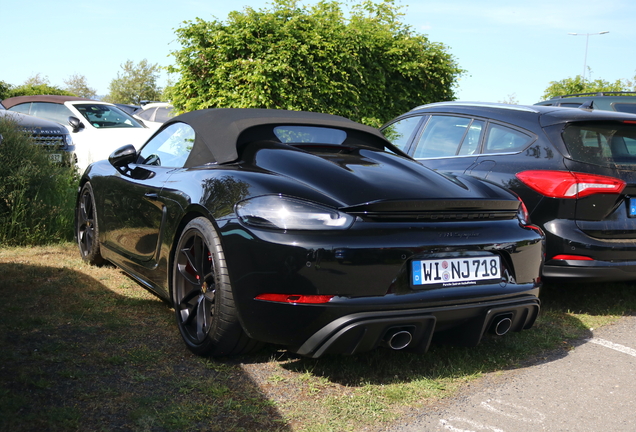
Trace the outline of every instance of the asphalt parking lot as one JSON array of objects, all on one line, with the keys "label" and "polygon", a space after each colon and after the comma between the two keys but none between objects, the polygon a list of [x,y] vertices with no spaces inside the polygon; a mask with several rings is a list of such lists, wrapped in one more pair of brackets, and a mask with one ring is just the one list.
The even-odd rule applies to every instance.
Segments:
[{"label": "asphalt parking lot", "polygon": [[422,414],[408,424],[391,430],[396,432],[437,431],[474,432],[577,431],[636,431],[636,315],[623,318],[616,323],[594,331],[592,337],[580,341],[567,355],[545,361],[528,367],[491,375],[439,408]]}]

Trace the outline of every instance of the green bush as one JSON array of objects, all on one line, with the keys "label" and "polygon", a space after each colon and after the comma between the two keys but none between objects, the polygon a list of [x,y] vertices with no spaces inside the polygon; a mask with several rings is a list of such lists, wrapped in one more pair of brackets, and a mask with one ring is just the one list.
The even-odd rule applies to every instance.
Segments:
[{"label": "green bush", "polygon": [[39,245],[71,240],[73,235],[74,207],[78,181],[74,167],[58,165],[51,161],[45,149],[38,145],[34,145],[31,137],[20,130],[15,122],[6,118],[0,117],[0,134],[3,138],[0,147],[0,245]]}]

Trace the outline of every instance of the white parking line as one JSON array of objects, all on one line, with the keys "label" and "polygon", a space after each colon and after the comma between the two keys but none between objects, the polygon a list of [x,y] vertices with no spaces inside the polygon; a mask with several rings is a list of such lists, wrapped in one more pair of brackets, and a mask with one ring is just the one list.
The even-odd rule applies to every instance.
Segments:
[{"label": "white parking line", "polygon": [[[448,420],[442,419],[439,420],[439,424],[446,429],[455,432],[470,432],[483,431],[500,432],[504,432],[503,430],[489,425],[484,425],[474,421],[468,419],[457,417],[450,417]],[[463,429],[455,426],[450,422],[459,423],[465,423],[475,429]]]},{"label": "white parking line", "polygon": [[534,423],[542,423],[545,419],[545,415],[533,409],[499,400],[495,399],[489,399],[481,403],[482,408],[494,413],[520,421]]},{"label": "white parking line", "polygon": [[598,338],[591,338],[593,339],[588,339],[588,343],[589,342],[603,346],[623,353],[636,357],[636,350],[631,348],[602,339]]}]

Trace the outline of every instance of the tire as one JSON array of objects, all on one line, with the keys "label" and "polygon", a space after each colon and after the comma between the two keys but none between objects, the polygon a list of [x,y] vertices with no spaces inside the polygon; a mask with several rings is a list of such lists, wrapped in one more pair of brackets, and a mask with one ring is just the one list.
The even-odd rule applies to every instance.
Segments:
[{"label": "tire", "polygon": [[247,336],[239,323],[224,255],[219,237],[213,225],[207,218],[199,217],[187,224],[180,237],[174,254],[171,291],[177,324],[186,346],[195,354],[203,356],[223,356],[243,354],[256,350],[261,344]]},{"label": "tire", "polygon": [[95,200],[91,184],[86,182],[81,190],[76,208],[75,229],[76,236],[81,256],[84,261],[93,265],[102,265],[104,260],[100,252],[99,235],[99,228],[97,220],[97,215],[95,207]]}]

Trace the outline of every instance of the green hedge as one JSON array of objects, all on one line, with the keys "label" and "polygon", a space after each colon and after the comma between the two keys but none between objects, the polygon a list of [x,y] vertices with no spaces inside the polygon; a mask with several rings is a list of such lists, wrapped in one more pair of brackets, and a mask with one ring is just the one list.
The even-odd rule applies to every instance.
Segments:
[{"label": "green hedge", "polygon": [[17,245],[40,245],[72,240],[73,234],[74,209],[78,180],[75,168],[56,164],[51,161],[46,151],[40,146],[34,145],[31,137],[20,130],[15,122],[0,116],[0,134],[3,138],[0,147],[0,245],[8,246]]}]

